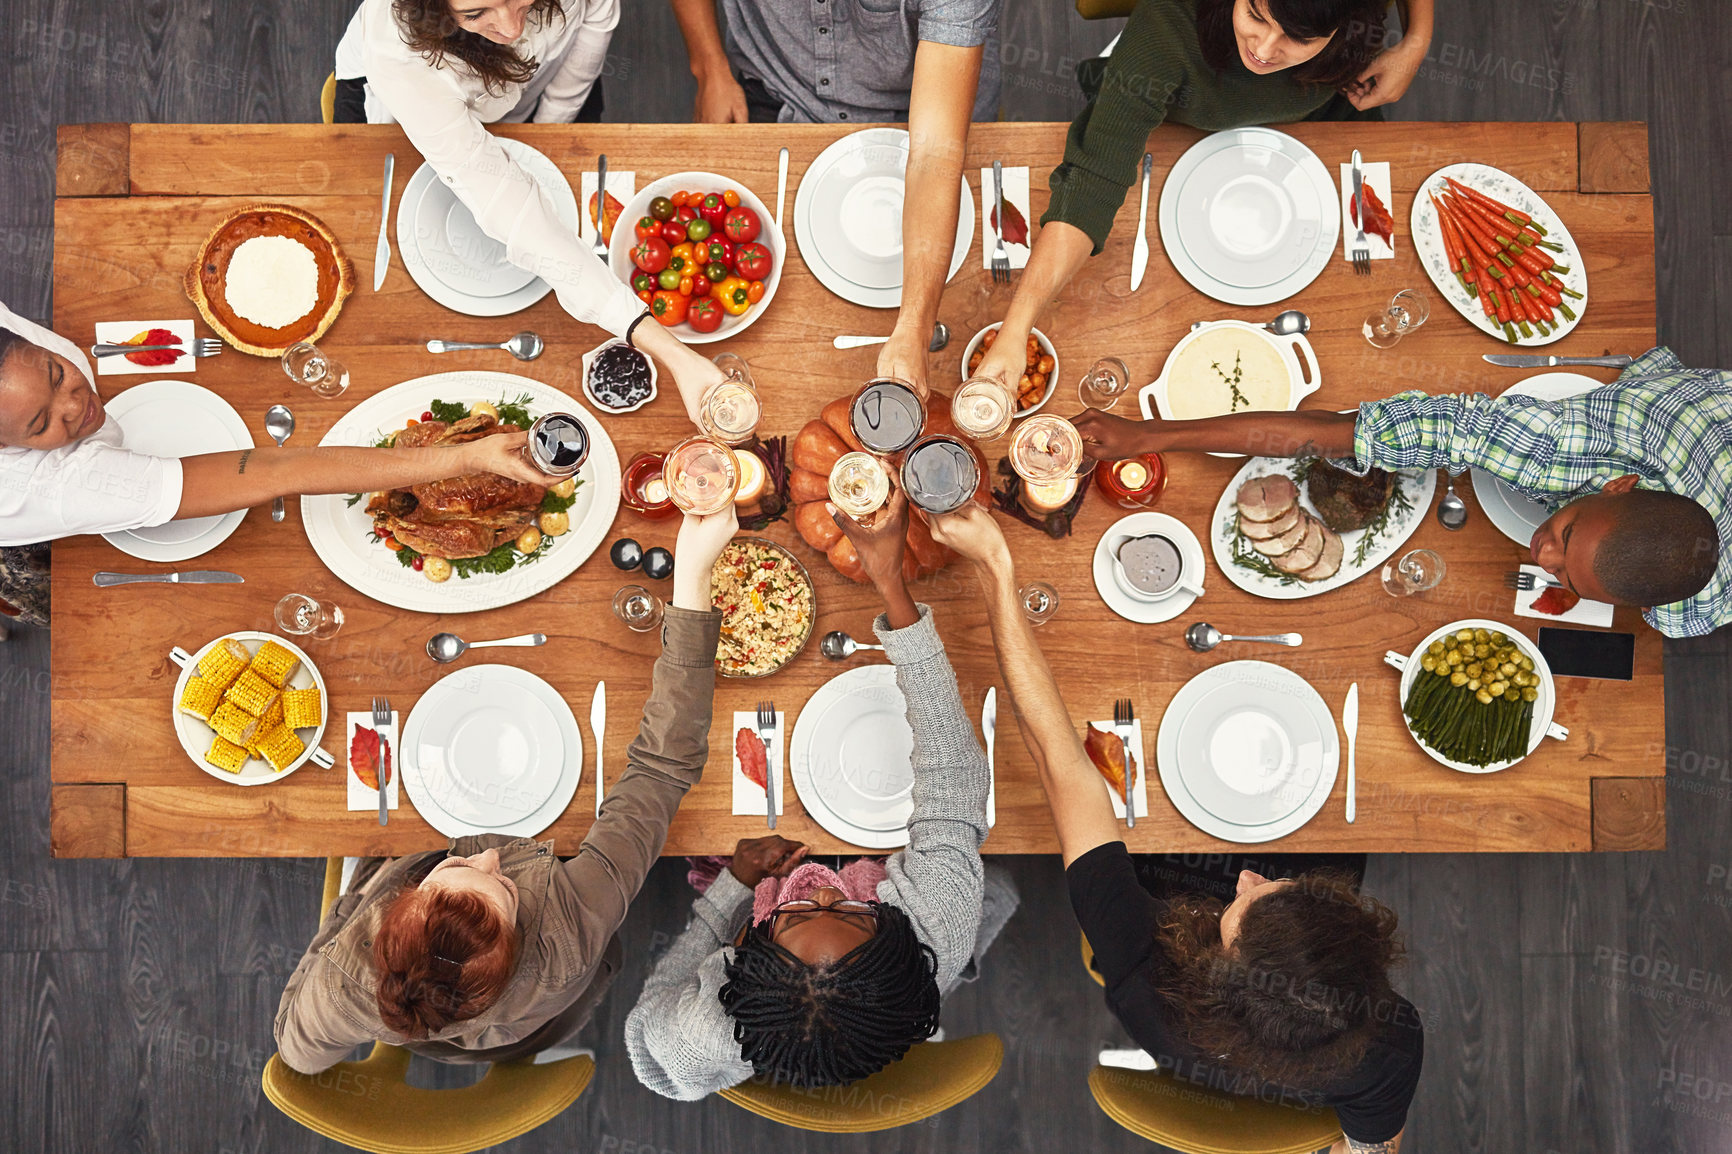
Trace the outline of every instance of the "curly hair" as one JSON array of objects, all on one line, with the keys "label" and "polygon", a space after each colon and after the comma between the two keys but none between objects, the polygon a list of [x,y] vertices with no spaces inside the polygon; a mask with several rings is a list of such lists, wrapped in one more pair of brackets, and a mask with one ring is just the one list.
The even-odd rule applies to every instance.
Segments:
[{"label": "curly hair", "polygon": [[[1281,27],[1288,36],[1302,41],[1332,36],[1327,46],[1313,58],[1288,70],[1296,81],[1337,90],[1357,77],[1379,52],[1383,41],[1387,0],[1250,0],[1255,10]],[[1206,63],[1217,72],[1226,72],[1239,58],[1232,21],[1235,0],[1197,0],[1197,23],[1199,39]]]},{"label": "curly hair", "polygon": [[940,996],[936,981],[936,955],[919,939],[905,912],[893,906],[874,901],[879,922],[875,936],[831,964],[811,966],[771,940],[768,919],[751,927],[725,967],[726,982],[719,992],[720,1001],[734,1021],[734,1034],[744,1057],[760,1075],[801,1088],[850,1084],[877,1072],[932,1035],[938,1026]]},{"label": "curly hair", "polygon": [[1192,895],[1170,902],[1157,932],[1171,965],[1161,978],[1161,992],[1176,1014],[1181,1034],[1203,1053],[1269,1081],[1304,1089],[1323,1089],[1358,1066],[1381,1022],[1391,1018],[1397,1001],[1387,973],[1405,957],[1394,911],[1359,892],[1350,874],[1321,870],[1301,874],[1293,884],[1265,894],[1246,908],[1232,949],[1223,948],[1220,935],[1221,901]]},{"label": "curly hair", "polygon": [[453,1024],[474,1018],[492,1006],[507,986],[516,966],[521,935],[477,894],[441,888],[424,891],[411,883],[391,901],[374,938],[374,960],[379,974],[375,1000],[384,1025],[411,1038],[424,1038]]},{"label": "curly hair", "polygon": [[[393,13],[406,45],[436,67],[450,58],[458,61],[483,83],[485,91],[490,95],[501,94],[507,84],[528,82],[540,65],[534,60],[524,60],[513,49],[461,28],[453,13],[453,0],[393,0]],[[565,18],[561,0],[533,0],[528,19],[544,22]]]}]

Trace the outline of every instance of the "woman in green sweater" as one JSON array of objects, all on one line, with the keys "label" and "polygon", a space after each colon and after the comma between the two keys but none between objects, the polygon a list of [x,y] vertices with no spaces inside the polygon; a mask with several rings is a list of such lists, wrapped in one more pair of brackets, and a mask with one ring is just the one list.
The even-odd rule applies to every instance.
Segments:
[{"label": "woman in green sweater", "polygon": [[1051,172],[1049,207],[1001,332],[979,371],[1013,386],[1024,370],[1023,355],[1031,326],[1090,256],[1101,251],[1127,190],[1136,182],[1150,132],[1167,119],[1211,132],[1257,124],[1363,115],[1403,94],[1429,48],[1433,0],[1404,0],[1404,39],[1383,53],[1385,0],[1139,0],[1110,56],[1083,62],[1077,73],[1090,102],[1069,128],[1064,161]]}]

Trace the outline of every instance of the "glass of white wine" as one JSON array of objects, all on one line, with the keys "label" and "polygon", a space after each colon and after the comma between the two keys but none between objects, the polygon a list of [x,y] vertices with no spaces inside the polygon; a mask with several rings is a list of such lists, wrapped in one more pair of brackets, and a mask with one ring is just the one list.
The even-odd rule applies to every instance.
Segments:
[{"label": "glass of white wine", "polygon": [[874,514],[888,501],[890,493],[890,477],[884,462],[873,454],[856,451],[842,455],[832,468],[828,480],[828,492],[831,502],[841,511],[862,523],[868,523]]},{"label": "glass of white wine", "polygon": [[1085,460],[1081,435],[1070,421],[1057,415],[1041,412],[1025,418],[1012,439],[1009,456],[1013,469],[1024,481],[1038,485],[1047,485],[1081,475],[1093,468],[1093,462]]},{"label": "glass of white wine", "polygon": [[963,384],[954,395],[952,403],[952,419],[960,431],[975,440],[993,440],[1009,429],[1013,416],[1013,399],[1009,390],[999,381],[990,377],[973,377]]},{"label": "glass of white wine", "polygon": [[663,463],[663,478],[667,485],[669,498],[684,512],[701,516],[719,512],[733,500],[739,486],[740,470],[737,457],[730,447],[710,437],[696,436],[687,439],[668,452]]},{"label": "glass of white wine", "polygon": [[724,375],[724,379],[711,386],[705,393],[700,403],[700,425],[708,435],[730,446],[742,445],[751,440],[761,420],[761,404],[749,366],[744,359],[733,353],[721,353],[712,359]]}]

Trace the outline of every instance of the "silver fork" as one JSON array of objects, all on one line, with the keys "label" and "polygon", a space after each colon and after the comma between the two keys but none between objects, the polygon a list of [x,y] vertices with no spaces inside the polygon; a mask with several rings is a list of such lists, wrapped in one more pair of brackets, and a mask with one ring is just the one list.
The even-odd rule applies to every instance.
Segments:
[{"label": "silver fork", "polygon": [[1370,254],[1365,229],[1365,209],[1362,190],[1361,155],[1356,148],[1351,155],[1351,171],[1353,186],[1353,203],[1358,226],[1351,257],[1355,273],[1362,276],[1370,275]]},{"label": "silver fork", "polygon": [[184,353],[189,352],[195,358],[209,357],[221,354],[224,346],[220,340],[200,337],[193,340],[190,346],[184,344],[154,345],[142,345],[107,343],[97,343],[90,347],[91,356],[101,358],[145,351],[159,351],[172,350]]},{"label": "silver fork", "polygon": [[1116,699],[1114,707],[1114,729],[1123,746],[1125,765],[1125,792],[1127,828],[1135,829],[1135,766],[1131,751],[1134,717],[1132,702],[1128,699]]},{"label": "silver fork", "polygon": [[607,158],[605,154],[599,154],[598,159],[596,228],[593,249],[596,255],[606,261],[609,255],[609,248],[603,237],[602,223],[605,219],[607,192],[606,188]]},{"label": "silver fork", "polygon": [[1543,578],[1524,571],[1511,571],[1504,574],[1504,587],[1515,590],[1528,591],[1541,587],[1562,588],[1562,582],[1548,577]]},{"label": "silver fork", "polygon": [[379,824],[384,827],[388,824],[387,785],[385,762],[387,748],[385,731],[390,724],[391,710],[388,699],[376,695],[372,700],[373,721],[380,738],[380,759],[376,772],[376,778],[378,786]]},{"label": "silver fork", "polygon": [[995,206],[995,231],[996,241],[991,263],[993,282],[998,283],[1008,283],[1010,279],[1010,269],[1009,260],[1003,236],[1004,218],[1002,183],[1002,162],[995,159],[993,166]]},{"label": "silver fork", "polygon": [[775,830],[777,823],[777,803],[775,792],[777,777],[774,755],[775,727],[775,709],[772,701],[759,701],[757,708],[757,729],[766,749],[766,792],[768,829]]}]

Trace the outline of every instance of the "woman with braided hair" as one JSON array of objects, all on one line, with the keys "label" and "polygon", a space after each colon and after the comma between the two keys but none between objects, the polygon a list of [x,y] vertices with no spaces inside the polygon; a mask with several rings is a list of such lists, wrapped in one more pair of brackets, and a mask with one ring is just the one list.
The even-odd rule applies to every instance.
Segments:
[{"label": "woman with braided hair", "polygon": [[666,1097],[690,1101],[757,1076],[804,1088],[850,1084],[881,1070],[937,1031],[941,996],[976,974],[976,964],[1017,905],[1016,889],[999,869],[983,867],[978,848],[988,832],[985,813],[990,774],[928,607],[915,604],[900,576],[908,507],[898,491],[881,523],[871,528],[837,517],[886,604],[874,627],[895,670],[913,733],[913,804],[907,848],[887,859],[861,857],[834,868],[807,860],[805,846],[776,836],[742,840],[711,879],[700,862],[692,877],[702,890],[690,923],[653,970],[626,1024],[626,1044],[640,1082]]}]

